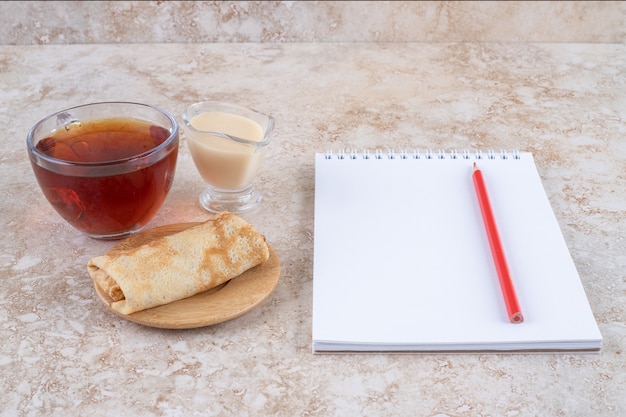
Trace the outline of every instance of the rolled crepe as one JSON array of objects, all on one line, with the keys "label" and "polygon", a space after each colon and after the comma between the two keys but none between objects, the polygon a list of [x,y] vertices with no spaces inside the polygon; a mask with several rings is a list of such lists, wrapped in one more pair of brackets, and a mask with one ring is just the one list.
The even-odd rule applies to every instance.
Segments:
[{"label": "rolled crepe", "polygon": [[229,212],[224,212],[216,215],[206,222],[177,233],[159,238],[138,247],[119,251],[90,259],[88,263],[88,270],[91,277],[101,290],[112,298],[111,308],[122,314],[129,314],[189,297],[219,285],[239,275],[249,269],[269,259],[269,250],[264,237],[243,219]]}]

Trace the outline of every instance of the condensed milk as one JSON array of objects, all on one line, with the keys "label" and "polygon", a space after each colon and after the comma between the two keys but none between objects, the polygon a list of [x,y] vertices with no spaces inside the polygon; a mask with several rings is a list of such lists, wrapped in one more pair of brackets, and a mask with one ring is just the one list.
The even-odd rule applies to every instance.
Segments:
[{"label": "condensed milk", "polygon": [[189,107],[183,117],[188,146],[194,162],[201,176],[209,186],[200,197],[201,204],[208,210],[216,212],[224,210],[242,212],[241,206],[255,205],[260,202],[261,194],[252,184],[259,171],[265,150],[270,141],[270,135],[273,129],[274,121],[272,117],[243,107],[221,102],[200,102]]}]

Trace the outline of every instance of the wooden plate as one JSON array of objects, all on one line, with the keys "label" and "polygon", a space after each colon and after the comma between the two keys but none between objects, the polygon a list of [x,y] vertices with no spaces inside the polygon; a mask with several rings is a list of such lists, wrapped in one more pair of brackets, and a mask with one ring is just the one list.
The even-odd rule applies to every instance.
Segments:
[{"label": "wooden plate", "polygon": [[[170,329],[187,329],[208,326],[236,318],[246,313],[261,304],[273,291],[278,283],[280,272],[280,261],[278,255],[272,246],[268,244],[270,256],[267,261],[216,287],[188,298],[127,315],[119,313],[109,306],[114,301],[95,284],[95,288],[99,297],[110,311],[127,320],[146,326]],[[110,249],[108,254],[142,245],[156,238],[179,232],[201,223],[183,223],[158,227],[141,232],[126,239]]]}]

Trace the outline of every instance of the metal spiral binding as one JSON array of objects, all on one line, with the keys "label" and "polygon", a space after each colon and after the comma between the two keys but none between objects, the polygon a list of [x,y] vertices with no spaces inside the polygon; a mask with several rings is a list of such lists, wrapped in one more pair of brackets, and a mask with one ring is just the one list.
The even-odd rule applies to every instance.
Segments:
[{"label": "metal spiral binding", "polygon": [[507,151],[503,149],[496,151],[490,149],[485,152],[476,149],[473,153],[466,149],[460,152],[454,149],[449,151],[441,150],[434,152],[429,149],[422,151],[416,149],[409,151],[403,149],[398,151],[390,150],[375,149],[373,152],[369,150],[358,151],[353,149],[348,150],[340,150],[335,153],[331,150],[324,152],[324,159],[347,159],[351,160],[364,159],[372,159],[376,160],[389,159],[400,159],[404,160],[411,159],[463,159],[467,160],[472,159],[480,160],[487,159],[500,159],[504,160],[511,159],[518,160],[521,158],[519,150]]}]

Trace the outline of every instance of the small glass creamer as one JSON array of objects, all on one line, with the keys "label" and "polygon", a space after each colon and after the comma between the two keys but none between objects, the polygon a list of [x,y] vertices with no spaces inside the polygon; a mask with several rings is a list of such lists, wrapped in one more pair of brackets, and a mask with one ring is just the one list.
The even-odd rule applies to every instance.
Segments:
[{"label": "small glass creamer", "polygon": [[258,173],[274,127],[274,117],[238,105],[215,101],[206,101],[191,104],[182,115],[184,129],[187,136],[189,149],[195,165],[208,187],[200,194],[199,200],[202,207],[211,212],[229,211],[233,213],[240,213],[251,210],[259,205],[262,199],[262,193],[253,183]]}]

